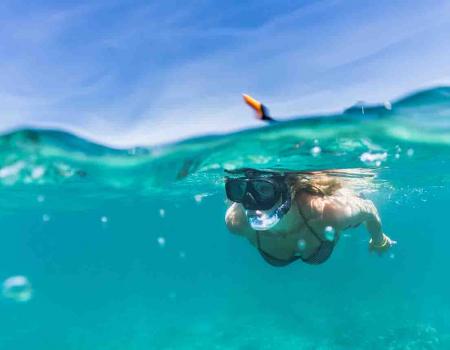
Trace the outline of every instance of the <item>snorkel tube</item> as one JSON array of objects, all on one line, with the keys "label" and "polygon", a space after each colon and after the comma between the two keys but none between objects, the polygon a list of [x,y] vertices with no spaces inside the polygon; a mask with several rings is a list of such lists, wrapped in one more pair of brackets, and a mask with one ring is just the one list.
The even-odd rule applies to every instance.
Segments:
[{"label": "snorkel tube", "polygon": [[289,210],[291,206],[291,196],[288,189],[286,185],[284,185],[285,187],[282,193],[282,204],[275,209],[271,209],[267,211],[253,210],[246,210],[246,215],[249,223],[252,228],[257,231],[264,231],[269,230],[275,226],[283,217]]},{"label": "snorkel tube", "polygon": [[264,105],[260,102],[248,95],[244,94],[243,93],[243,98],[247,105],[249,105],[256,113],[257,118],[263,121],[270,122],[276,122],[273,118],[269,116],[269,112],[266,106]]}]

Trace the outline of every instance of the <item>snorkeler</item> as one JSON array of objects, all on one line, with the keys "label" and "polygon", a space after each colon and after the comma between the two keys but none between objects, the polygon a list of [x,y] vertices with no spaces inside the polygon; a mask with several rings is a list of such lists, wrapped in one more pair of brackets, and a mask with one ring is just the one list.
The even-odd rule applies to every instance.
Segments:
[{"label": "snorkeler", "polygon": [[226,213],[225,219],[227,227],[232,233],[246,237],[258,250],[264,259],[273,266],[285,266],[299,259],[308,264],[320,264],[325,262],[331,255],[342,231],[359,226],[364,222],[371,237],[369,241],[369,250],[382,254],[397,243],[383,233],[379,215],[372,201],[362,198],[326,171],[302,172],[286,172],[262,171],[248,168],[235,171],[229,171],[225,181],[226,195],[232,203]]}]

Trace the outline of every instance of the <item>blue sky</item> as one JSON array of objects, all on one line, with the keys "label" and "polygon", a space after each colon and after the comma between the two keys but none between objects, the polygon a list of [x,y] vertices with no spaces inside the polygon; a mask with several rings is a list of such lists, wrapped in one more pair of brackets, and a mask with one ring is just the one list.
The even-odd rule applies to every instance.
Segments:
[{"label": "blue sky", "polygon": [[338,111],[358,101],[383,102],[420,88],[450,83],[450,1],[339,0],[309,1],[170,1],[45,1],[23,2],[3,0],[0,5],[0,131],[25,125],[59,127],[114,145],[153,144],[205,133],[222,132],[258,125],[242,101],[241,92],[249,93],[265,102],[274,114],[286,118],[302,114]]}]

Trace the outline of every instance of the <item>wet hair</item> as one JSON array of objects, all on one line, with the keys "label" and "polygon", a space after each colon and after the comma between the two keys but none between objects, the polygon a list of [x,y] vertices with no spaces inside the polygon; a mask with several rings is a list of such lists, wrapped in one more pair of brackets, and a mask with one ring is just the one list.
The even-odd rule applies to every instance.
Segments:
[{"label": "wet hair", "polygon": [[318,173],[313,175],[289,175],[286,180],[287,183],[293,193],[296,194],[302,191],[315,195],[322,196],[329,196],[334,194],[338,190],[342,187],[342,183],[335,178],[322,174]]}]

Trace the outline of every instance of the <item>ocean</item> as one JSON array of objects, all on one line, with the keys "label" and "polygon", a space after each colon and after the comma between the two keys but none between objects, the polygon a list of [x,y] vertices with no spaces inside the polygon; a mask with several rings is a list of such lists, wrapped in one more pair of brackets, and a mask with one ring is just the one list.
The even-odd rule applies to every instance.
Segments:
[{"label": "ocean", "polygon": [[[221,349],[257,350],[272,349],[338,350],[349,349],[450,349],[450,236],[446,219],[450,203],[450,87],[441,87],[418,92],[394,102],[371,106],[356,105],[337,115],[307,117],[226,135],[211,135],[158,146],[115,149],[97,144],[60,130],[22,129],[0,135],[0,281],[3,285],[0,300],[0,350],[62,350]],[[228,232],[225,225],[224,169],[242,168],[302,170],[355,169],[371,174],[370,181],[356,178],[360,191],[375,203],[381,215],[385,232],[399,243],[383,256],[368,252],[368,234],[363,227],[346,231],[328,262],[314,267],[298,262],[283,268],[269,266],[246,240]]]}]

